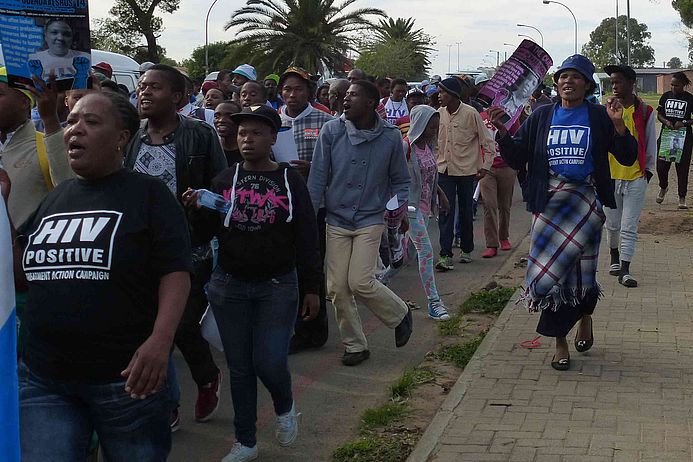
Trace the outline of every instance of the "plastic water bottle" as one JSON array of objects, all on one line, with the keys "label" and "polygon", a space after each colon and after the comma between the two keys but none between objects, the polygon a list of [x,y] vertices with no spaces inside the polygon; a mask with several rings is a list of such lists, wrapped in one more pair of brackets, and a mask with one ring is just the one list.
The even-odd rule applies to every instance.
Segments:
[{"label": "plastic water bottle", "polygon": [[228,213],[231,203],[222,196],[205,189],[197,190],[198,196],[197,203],[203,207],[223,213]]}]

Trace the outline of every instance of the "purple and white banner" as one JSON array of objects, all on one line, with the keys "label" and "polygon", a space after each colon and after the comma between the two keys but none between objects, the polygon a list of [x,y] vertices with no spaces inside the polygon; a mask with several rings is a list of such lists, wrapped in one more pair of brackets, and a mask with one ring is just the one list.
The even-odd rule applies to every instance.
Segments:
[{"label": "purple and white banner", "polygon": [[519,119],[524,107],[528,102],[533,92],[543,80],[553,63],[552,59],[546,51],[537,44],[529,40],[524,40],[511,56],[505,61],[494,75],[481,89],[475,99],[485,108],[495,106],[502,107],[508,116],[503,122],[508,129]]}]

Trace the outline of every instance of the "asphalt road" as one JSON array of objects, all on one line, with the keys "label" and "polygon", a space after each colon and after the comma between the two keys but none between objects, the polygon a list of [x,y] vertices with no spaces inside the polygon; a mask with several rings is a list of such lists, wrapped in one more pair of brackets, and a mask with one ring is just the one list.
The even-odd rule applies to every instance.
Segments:
[{"label": "asphalt road", "polygon": [[[389,286],[404,299],[414,301],[424,309],[414,311],[414,332],[406,347],[396,349],[394,343],[394,331],[387,329],[364,307],[360,310],[372,357],[357,367],[343,367],[340,361],[343,350],[334,321],[334,314],[330,311],[330,338],[323,348],[290,356],[290,364],[293,376],[294,396],[298,410],[302,413],[299,438],[292,448],[280,448],[274,438],[274,413],[270,397],[262,385],[258,385],[258,441],[261,461],[304,462],[329,461],[335,447],[355,436],[360,414],[364,409],[380,404],[386,399],[389,385],[397,379],[406,368],[415,366],[435,347],[437,338],[434,322],[427,317],[425,297],[414,262],[409,264],[394,277]],[[170,460],[176,462],[219,461],[230,449],[234,441],[232,421],[233,414],[228,383],[224,382],[220,407],[213,419],[206,423],[196,423],[193,418],[196,387],[181,355],[176,350],[175,359],[182,389],[181,414],[181,429],[173,435],[173,447]],[[500,252],[498,257],[483,260],[480,255],[484,248],[482,207],[474,224],[476,249],[473,254],[474,261],[470,264],[456,263],[453,271],[436,275],[439,292],[447,305],[453,307],[460,303],[470,291],[483,287],[507,259],[510,252]],[[518,242],[527,235],[530,224],[530,216],[526,211],[516,186],[511,222],[511,242]],[[214,351],[215,359],[226,375],[225,359],[222,353]],[[437,245],[437,225],[433,222],[429,228],[436,249]]]}]

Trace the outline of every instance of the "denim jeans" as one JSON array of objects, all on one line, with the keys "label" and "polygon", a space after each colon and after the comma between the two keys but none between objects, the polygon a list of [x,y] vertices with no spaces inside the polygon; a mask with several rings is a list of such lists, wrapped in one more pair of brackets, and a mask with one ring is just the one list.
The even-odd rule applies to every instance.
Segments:
[{"label": "denim jeans", "polygon": [[105,460],[111,462],[128,461],[157,462],[166,460],[171,448],[171,435],[169,425],[171,406],[168,390],[163,390],[143,400],[132,399],[124,390],[125,380],[102,384],[89,384],[57,381],[37,376],[23,363],[19,363],[20,439],[23,462],[72,462],[86,459],[93,430],[97,432]]},{"label": "denim jeans", "polygon": [[289,412],[293,403],[290,372],[288,366],[288,348],[293,332],[298,306],[298,286],[296,270],[265,281],[243,281],[233,277],[217,267],[212,275],[208,290],[208,297],[217,322],[229,370],[229,379],[233,404],[235,433],[237,441],[250,448],[256,445],[257,394],[257,377],[261,380],[272,396],[275,411],[277,415]]},{"label": "denim jeans", "polygon": [[633,180],[615,180],[615,192],[614,196],[617,207],[613,209],[604,206],[603,210],[606,217],[607,241],[610,249],[620,249],[620,260],[629,262],[633,261],[638,234],[638,226],[645,199],[645,195],[648,183],[644,176]]},{"label": "denim jeans", "polygon": [[441,214],[439,218],[440,242],[440,255],[453,257],[452,246],[454,234],[455,216],[455,210],[457,202],[459,202],[459,217],[461,236],[461,251],[467,253],[472,252],[474,248],[473,233],[473,203],[474,183],[475,175],[463,176],[452,176],[443,173],[439,174],[438,184],[446,195],[450,205],[450,212],[447,214]]}]

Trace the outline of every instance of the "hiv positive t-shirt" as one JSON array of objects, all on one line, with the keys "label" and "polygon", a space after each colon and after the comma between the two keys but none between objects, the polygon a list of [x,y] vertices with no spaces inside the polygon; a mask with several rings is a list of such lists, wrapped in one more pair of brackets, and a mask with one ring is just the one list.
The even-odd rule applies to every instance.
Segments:
[{"label": "hiv positive t-shirt", "polygon": [[94,181],[76,179],[65,181],[52,191],[20,232],[28,237],[22,261],[29,287],[26,310],[22,319],[29,331],[24,351],[24,360],[31,370],[40,376],[53,379],[90,382],[117,381],[138,347],[151,335],[158,310],[158,285],[161,277],[172,272],[192,270],[188,225],[182,208],[166,186],[158,179],[123,169],[104,178]]},{"label": "hiv positive t-shirt", "polygon": [[[672,91],[666,91],[661,97],[659,102],[658,111],[664,115],[668,120],[674,123],[680,121],[692,119],[693,105],[693,95],[686,91],[678,95],[674,95]],[[687,132],[691,132],[691,128],[690,126],[686,128]]]},{"label": "hiv positive t-shirt", "polygon": [[554,112],[548,135],[547,144],[548,160],[550,170],[571,180],[580,181],[584,180],[593,172],[592,139],[587,104],[583,103],[580,107],[568,108],[557,107]]}]

